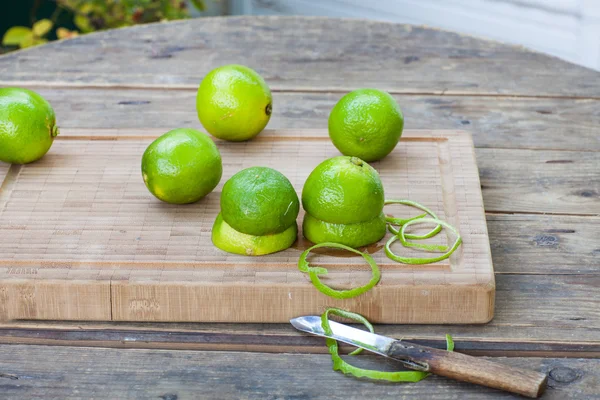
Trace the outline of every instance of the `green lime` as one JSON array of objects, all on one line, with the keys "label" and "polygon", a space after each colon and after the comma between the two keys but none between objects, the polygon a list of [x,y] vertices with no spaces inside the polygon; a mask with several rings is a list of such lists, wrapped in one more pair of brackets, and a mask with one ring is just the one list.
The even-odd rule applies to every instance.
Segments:
[{"label": "green lime", "polygon": [[360,89],[347,94],[339,100],[330,113],[328,125],[330,138],[338,150],[345,155],[358,157],[368,162],[379,160],[385,157],[395,148],[402,134],[404,123],[403,115],[395,99],[388,93],[374,89]]},{"label": "green lime", "polygon": [[324,161],[313,170],[305,182],[302,194],[302,204],[307,213],[320,220],[332,223],[347,224],[370,221],[376,217],[382,212],[384,203],[384,191],[382,183],[376,170],[367,163],[356,157],[338,156]]},{"label": "green lime", "polygon": [[196,107],[200,122],[210,134],[218,138],[230,141],[243,141],[251,139],[260,133],[268,123],[272,112],[272,98],[270,90],[263,78],[256,71],[241,65],[227,65],[212,70],[202,81],[197,92]]},{"label": "green lime", "polygon": [[225,183],[222,192],[220,201],[222,217],[231,227],[240,232],[257,236],[281,232],[285,230],[295,223],[299,212],[299,199],[290,181],[282,173],[267,167],[251,167],[238,172]]},{"label": "green lime", "polygon": [[250,235],[242,233],[234,229],[228,224],[224,220],[221,213],[219,213],[212,228],[212,242],[218,248],[224,251],[236,254],[255,256],[269,254],[284,250],[290,247],[297,240],[297,225],[295,222],[285,230],[278,233],[259,236]]},{"label": "green lime", "polygon": [[216,187],[222,177],[222,164],[220,154],[216,146],[209,136],[193,129],[181,128],[167,132],[150,144],[144,153],[142,160],[142,173],[145,184],[151,193],[159,199],[166,202],[176,204],[185,204],[195,202],[207,195]]},{"label": "green lime", "polygon": [[0,160],[8,163],[25,164],[38,160],[46,154],[50,148],[54,139],[59,133],[54,112],[50,104],[40,95],[30,90],[18,88],[1,88],[0,93]]},{"label": "green lime", "polygon": [[336,224],[322,221],[306,213],[303,222],[303,234],[307,239],[316,244],[327,242],[331,242],[341,244],[355,248],[365,246],[376,242],[385,236],[386,230],[386,223],[383,211],[380,215],[370,221],[351,224]]}]

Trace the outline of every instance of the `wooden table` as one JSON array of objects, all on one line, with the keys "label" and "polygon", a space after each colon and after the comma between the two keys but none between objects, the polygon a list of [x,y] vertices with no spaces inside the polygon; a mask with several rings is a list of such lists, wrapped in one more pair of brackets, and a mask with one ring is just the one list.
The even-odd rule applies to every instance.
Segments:
[{"label": "wooden table", "polygon": [[[52,103],[63,128],[149,128],[200,127],[193,105],[198,83],[210,69],[228,63],[245,63],[260,72],[273,90],[275,109],[269,128],[325,128],[330,107],[347,91],[362,87],[375,87],[392,92],[404,110],[407,128],[466,129],[474,136],[496,274],[496,316],[490,324],[466,326],[377,326],[379,333],[442,347],[445,332],[454,335],[457,350],[549,373],[551,385],[545,399],[600,398],[600,73],[517,47],[432,29],[368,21],[286,17],[204,18],[93,34],[0,57],[0,86],[22,86],[38,91]],[[307,399],[394,398],[464,399],[509,398],[503,393],[434,377],[418,384],[379,384],[347,378],[331,370],[331,362],[321,339],[300,334],[289,325],[225,324],[78,323],[13,321],[0,324],[0,398],[151,398],[174,399],[205,398]],[[392,367],[380,358],[359,357],[359,363]]]}]

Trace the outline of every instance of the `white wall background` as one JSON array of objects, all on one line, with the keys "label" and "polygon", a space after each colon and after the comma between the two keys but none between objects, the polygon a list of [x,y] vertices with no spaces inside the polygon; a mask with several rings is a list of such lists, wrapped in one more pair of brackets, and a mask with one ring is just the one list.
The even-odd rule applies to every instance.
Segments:
[{"label": "white wall background", "polygon": [[600,0],[230,0],[229,9],[230,14],[265,15],[309,15],[349,17],[363,18],[431,26],[485,37],[509,43],[520,44],[533,49],[551,54],[581,65],[600,70]]}]

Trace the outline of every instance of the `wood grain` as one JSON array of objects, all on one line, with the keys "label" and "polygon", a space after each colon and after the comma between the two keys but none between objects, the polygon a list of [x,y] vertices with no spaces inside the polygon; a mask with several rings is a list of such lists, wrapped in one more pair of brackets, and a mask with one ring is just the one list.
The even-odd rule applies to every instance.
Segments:
[{"label": "wood grain", "polygon": [[600,152],[541,151],[496,149],[478,149],[477,158],[486,212],[511,212],[571,214],[586,216],[600,216],[600,175],[598,171],[600,164]]},{"label": "wood grain", "polygon": [[153,24],[83,36],[72,40],[52,43],[37,49],[7,54],[0,58],[0,85],[31,83],[124,87],[139,86],[161,88],[195,87],[204,75],[217,66],[230,63],[241,63],[256,69],[275,90],[348,90],[363,87],[376,87],[394,92],[436,94],[494,94],[528,96],[598,97],[600,92],[597,72],[522,48],[434,29],[371,21],[339,20],[299,17],[234,17],[230,18],[207,18],[162,24]]},{"label": "wood grain", "polygon": [[[487,147],[600,151],[600,101],[557,98],[529,98],[482,96],[458,96],[394,95],[404,112],[406,129],[461,129],[471,132],[476,147]],[[59,125],[64,128],[108,128],[129,129],[160,128],[165,131],[178,127],[190,127],[203,130],[198,120],[195,105],[196,88],[183,90],[72,88],[54,88],[29,86],[43,95],[53,106],[57,114]],[[329,112],[344,93],[274,92],[274,112],[268,126],[271,129],[309,128],[326,129]]]},{"label": "wood grain", "polygon": [[[15,240],[0,244],[0,274],[4,296],[2,318],[63,319],[65,311],[53,314],[55,307],[70,309],[67,319],[149,321],[286,322],[292,317],[319,312],[329,305],[348,307],[364,314],[374,322],[453,323],[479,323],[489,321],[493,314],[494,278],[477,172],[470,135],[454,131],[409,132],[393,154],[373,165],[379,170],[388,198],[409,198],[426,204],[461,231],[463,246],[446,262],[416,267],[389,262],[381,250],[381,244],[368,248],[386,276],[374,290],[356,299],[332,300],[317,292],[305,276],[297,270],[297,258],[309,243],[301,240],[292,248],[274,255],[252,258],[227,254],[215,248],[210,241],[210,230],[218,208],[219,187],[202,201],[189,206],[177,206],[160,203],[149,194],[139,175],[139,157],[152,139],[128,134],[116,141],[107,136],[67,135],[55,142],[51,153],[36,163],[20,167],[11,184],[0,218],[0,229]],[[312,168],[325,159],[339,154],[323,131],[271,131],[260,140],[244,143],[218,142],[224,161],[224,181],[241,169],[255,165],[271,166],[286,174],[298,192]],[[326,279],[333,287],[358,286],[370,273],[361,269],[359,257],[328,258],[326,265],[332,268]],[[96,288],[102,295],[84,294],[87,287]],[[396,207],[394,213],[411,211]],[[383,306],[388,303],[399,304],[393,308]]]},{"label": "wood grain", "polygon": [[[415,341],[426,345],[436,343],[443,347],[442,339],[447,332],[456,339],[457,348],[473,354],[513,356],[557,356],[600,357],[600,308],[594,296],[600,285],[600,276],[587,277],[576,275],[496,275],[497,288],[496,313],[494,319],[486,325],[422,325],[377,325],[376,332],[387,336]],[[192,323],[166,324],[132,323],[73,323],[13,321],[2,323],[0,327],[0,343],[41,343],[65,345],[183,349],[208,349],[283,352],[295,351],[300,352],[325,351],[318,345],[317,340],[300,334],[288,324],[196,324]]]},{"label": "wood grain", "polygon": [[[486,212],[491,213],[543,213],[588,216],[600,216],[600,177],[597,172],[600,161],[600,152],[559,151],[549,150],[529,150],[481,148],[475,150]],[[139,129],[77,129],[69,128],[62,131],[61,139],[78,139],[126,140],[138,138],[151,139],[163,133],[162,129],[153,128]],[[254,141],[297,140],[303,130],[266,130]],[[311,130],[314,137],[328,143],[325,131]],[[274,135],[285,139],[273,139]],[[406,134],[403,140],[409,140]]]},{"label": "wood grain", "polygon": [[[597,216],[597,158],[584,154],[600,150],[598,106],[600,87],[598,73],[523,49],[436,30],[375,22],[288,17],[207,19],[145,26],[90,35],[0,57],[0,85],[30,86],[50,98],[63,128],[115,128],[107,136],[150,127],[163,131],[179,126],[200,127],[192,104],[198,82],[213,67],[232,62],[250,65],[264,75],[274,92],[275,112],[269,128],[323,128],[332,105],[345,92],[358,87],[371,86],[393,91],[406,114],[407,128],[471,130],[477,147],[509,149],[543,149],[543,157],[530,152],[493,151],[477,149],[478,162],[488,171],[481,177],[486,204],[494,206],[487,218],[499,292],[495,319],[487,325],[380,325],[375,328],[382,334],[416,340],[421,344],[443,346],[443,334],[452,333],[457,340],[457,348],[472,354],[557,357],[599,357],[598,270],[600,251],[595,240],[600,230]],[[11,398],[196,398],[200,392],[208,397],[285,398],[365,398],[500,398],[500,392],[483,391],[433,377],[417,385],[392,386],[353,381],[330,371],[329,358],[312,355],[292,364],[287,356],[169,351],[117,351],[12,345],[0,347],[0,393]],[[300,335],[287,324],[127,323],[13,321],[0,324],[0,342],[180,349],[215,349],[312,352],[323,351],[322,341]],[[501,360],[507,364],[550,372],[551,388],[544,399],[598,398],[598,360],[526,359]],[[8,166],[0,163],[0,183],[8,172]],[[53,305],[70,300],[67,294]],[[252,368],[236,368],[239,361]],[[5,196],[0,188],[0,205]]]},{"label": "wood grain", "polygon": [[[487,221],[494,265],[496,274],[537,274],[546,275],[561,274],[596,275],[600,274],[599,266],[600,262],[600,247],[597,239],[600,232],[600,219],[595,217],[558,216],[554,215],[519,215],[487,214]],[[491,194],[485,194],[489,200],[493,198]]]},{"label": "wood grain", "polygon": [[504,364],[466,355],[456,351],[450,352],[443,349],[438,349],[398,340],[391,343],[386,354],[410,368],[433,373],[440,376],[484,386],[532,398],[537,398],[545,392],[547,385],[547,377],[545,373],[508,366]]},{"label": "wood grain", "polygon": [[[0,347],[0,387],[7,398],[33,398],[112,399],[116,398],[147,399],[184,399],[201,397],[207,399],[239,398],[252,399],[363,399],[366,393],[376,399],[404,399],[421,398],[444,400],[450,395],[463,399],[477,399],[518,398],[498,391],[433,376],[417,384],[384,384],[345,377],[331,369],[331,360],[328,355],[272,354],[144,350],[127,350],[34,346],[4,346]],[[549,374],[549,387],[544,399],[598,399],[597,384],[599,379],[600,361],[596,359],[583,360],[548,358],[500,358],[492,360],[514,367],[524,368]],[[365,368],[396,370],[398,364],[380,357],[362,355],[352,358],[353,363]]]}]

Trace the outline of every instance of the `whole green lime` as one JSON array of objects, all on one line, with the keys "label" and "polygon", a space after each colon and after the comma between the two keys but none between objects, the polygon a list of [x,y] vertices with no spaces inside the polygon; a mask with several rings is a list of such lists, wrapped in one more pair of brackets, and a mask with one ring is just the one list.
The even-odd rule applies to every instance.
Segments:
[{"label": "whole green lime", "polygon": [[149,145],[142,157],[142,173],[144,182],[151,193],[159,199],[168,203],[181,204],[193,203],[204,197],[216,187],[222,177],[222,163],[220,154],[216,146],[209,136],[193,129],[182,128],[168,131]]},{"label": "whole green lime", "polygon": [[386,230],[386,224],[384,212],[370,221],[351,224],[336,224],[323,221],[316,218],[306,212],[303,222],[303,234],[307,239],[316,244],[327,242],[339,243],[347,246],[355,248],[369,245],[378,241],[385,236]]},{"label": "whole green lime", "polygon": [[374,89],[360,89],[347,94],[339,100],[330,113],[328,125],[330,138],[337,149],[345,155],[358,157],[368,162],[379,160],[385,157],[395,148],[402,134],[404,123],[404,118],[399,106],[393,97],[386,92]]},{"label": "whole green lime", "polygon": [[30,90],[18,88],[1,88],[0,93],[0,160],[8,163],[25,164],[38,160],[46,154],[50,148],[54,139],[59,133],[54,112],[50,104],[40,95]]},{"label": "whole green lime", "polygon": [[338,156],[324,161],[313,170],[305,182],[302,193],[302,203],[305,210],[314,217],[323,221],[340,224],[350,224],[369,221],[378,216],[382,212],[384,203],[384,191],[382,183],[376,170],[364,161],[356,157]]},{"label": "whole green lime", "polygon": [[260,133],[266,126],[270,118],[272,110],[272,98],[270,90],[263,78],[255,71],[245,66],[239,65],[226,65],[215,69],[205,76],[200,85],[197,93],[196,106],[199,119],[206,130],[212,135],[218,138],[230,141],[243,141],[251,139]]},{"label": "whole green lime", "polygon": [[217,217],[213,226],[211,236],[213,244],[220,249],[231,253],[252,256],[256,256],[269,254],[287,249],[296,241],[298,229],[295,220],[294,223],[282,232],[259,236],[244,234],[234,229],[225,222],[220,212]]},{"label": "whole green lime", "polygon": [[246,234],[258,236],[281,232],[285,230],[295,223],[299,210],[299,199],[290,181],[282,173],[267,167],[251,167],[238,172],[227,181],[223,188],[220,201],[222,217],[233,229]]}]

